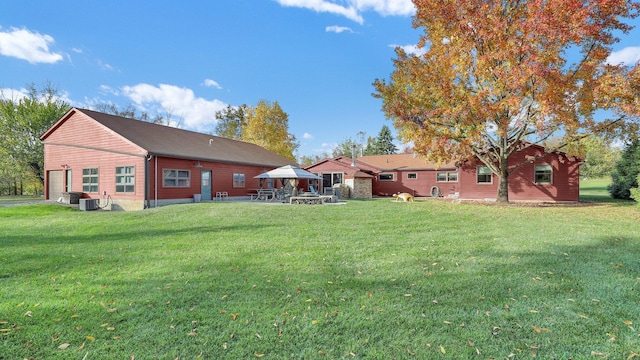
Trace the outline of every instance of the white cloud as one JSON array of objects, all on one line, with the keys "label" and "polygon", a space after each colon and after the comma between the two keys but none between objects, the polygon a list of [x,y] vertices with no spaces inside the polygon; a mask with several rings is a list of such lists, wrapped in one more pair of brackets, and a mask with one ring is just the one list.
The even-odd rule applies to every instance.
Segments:
[{"label": "white cloud", "polygon": [[280,5],[288,7],[297,7],[309,9],[318,12],[325,12],[343,16],[360,24],[363,24],[364,20],[355,7],[351,6],[347,7],[323,0],[276,0]]},{"label": "white cloud", "polygon": [[[0,98],[2,98],[14,101],[18,101],[25,98],[28,98],[30,95],[28,90],[24,88],[17,89],[9,88],[0,88]],[[69,97],[68,92],[64,91],[59,91],[58,94],[54,98],[55,101],[62,101],[68,104],[75,104]],[[40,100],[45,101],[44,96],[41,96]]]},{"label": "white cloud", "polygon": [[217,89],[222,89],[222,88],[219,84],[219,83],[211,79],[205,79],[203,85],[207,87],[213,87]]},{"label": "white cloud", "polygon": [[341,33],[347,31],[353,33],[353,31],[352,29],[348,27],[344,27],[335,25],[331,26],[327,26],[325,29],[326,32],[330,32]]},{"label": "white cloud", "polygon": [[228,105],[218,100],[209,100],[195,96],[193,90],[172,85],[162,84],[155,86],[148,84],[142,83],[132,86],[126,86],[122,88],[122,93],[144,111],[159,113],[167,113],[172,115],[172,118],[180,119],[182,126],[188,129],[203,132],[212,132],[216,122],[214,113],[223,109]]},{"label": "white cloud", "polygon": [[81,49],[76,48],[72,48],[72,51],[76,53],[81,54],[83,53],[83,50]]},{"label": "white cloud", "polygon": [[633,65],[640,61],[640,47],[627,47],[619,51],[612,52],[609,56],[606,61],[608,64],[615,65],[623,64],[624,65]]},{"label": "white cloud", "polygon": [[288,7],[296,7],[309,9],[318,12],[329,13],[345,17],[360,24],[365,23],[361,13],[365,11],[374,11],[382,15],[388,16],[393,15],[407,16],[411,15],[415,12],[415,8],[411,0],[276,0],[280,5]]},{"label": "white cloud", "polygon": [[63,59],[63,55],[49,51],[49,45],[55,43],[54,38],[49,35],[45,35],[25,29],[12,28],[9,32],[0,32],[0,54],[6,56],[13,57],[27,61],[32,64],[41,63],[55,63]]},{"label": "white cloud", "polygon": [[108,71],[115,71],[115,68],[109,64],[107,63],[105,63],[100,60],[97,61],[99,67],[103,70]]},{"label": "white cloud", "polygon": [[388,46],[394,48],[398,47],[402,48],[407,54],[412,55],[420,56],[425,54],[427,50],[424,48],[418,48],[417,45],[402,45],[392,44]]},{"label": "white cloud", "polygon": [[351,0],[350,3],[353,3],[360,11],[372,10],[386,16],[409,16],[414,14],[415,10],[414,3],[410,0]]},{"label": "white cloud", "polygon": [[303,135],[303,139],[309,140],[313,140],[314,138],[312,134],[305,132]]}]

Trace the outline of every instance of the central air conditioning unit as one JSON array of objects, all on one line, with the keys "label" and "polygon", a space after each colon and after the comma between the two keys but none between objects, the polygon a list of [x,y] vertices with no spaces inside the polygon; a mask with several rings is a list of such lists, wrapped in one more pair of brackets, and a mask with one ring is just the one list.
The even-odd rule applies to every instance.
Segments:
[{"label": "central air conditioning unit", "polygon": [[83,211],[87,211],[96,210],[99,208],[99,199],[80,199],[79,202],[79,209]]}]

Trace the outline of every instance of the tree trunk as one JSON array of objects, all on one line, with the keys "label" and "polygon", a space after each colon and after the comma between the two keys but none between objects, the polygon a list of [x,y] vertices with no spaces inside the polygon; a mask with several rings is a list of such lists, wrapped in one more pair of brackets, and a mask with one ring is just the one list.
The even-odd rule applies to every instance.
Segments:
[{"label": "tree trunk", "polygon": [[509,173],[504,169],[500,175],[498,182],[498,197],[496,198],[496,202],[503,204],[509,203]]}]

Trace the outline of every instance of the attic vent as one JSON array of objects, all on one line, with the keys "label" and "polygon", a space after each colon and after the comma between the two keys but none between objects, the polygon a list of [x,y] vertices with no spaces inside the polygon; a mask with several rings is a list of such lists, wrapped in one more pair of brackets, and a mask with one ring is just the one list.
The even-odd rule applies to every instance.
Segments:
[{"label": "attic vent", "polygon": [[209,145],[213,145],[212,144],[214,141],[214,139],[212,138],[210,139],[209,140]]}]

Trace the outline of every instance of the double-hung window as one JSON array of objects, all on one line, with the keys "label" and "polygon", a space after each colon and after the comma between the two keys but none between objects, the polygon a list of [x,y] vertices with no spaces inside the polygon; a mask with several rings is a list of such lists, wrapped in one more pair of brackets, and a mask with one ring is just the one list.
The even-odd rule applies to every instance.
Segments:
[{"label": "double-hung window", "polygon": [[98,173],[98,168],[86,168],[82,170],[83,177],[82,175],[83,192],[88,193],[97,193],[99,190],[98,186],[99,182]]},{"label": "double-hung window", "polygon": [[492,182],[492,173],[489,167],[487,166],[478,166],[477,169],[477,183],[479,184],[483,183],[487,184],[491,184]]},{"label": "double-hung window", "polygon": [[458,176],[457,172],[438,172],[437,175],[437,182],[457,182],[458,180]]},{"label": "double-hung window", "polygon": [[135,166],[123,166],[121,167],[116,167],[116,193],[135,193]]},{"label": "double-hung window", "polygon": [[540,165],[534,165],[534,180],[536,184],[552,184],[552,166],[548,164],[542,164]]},{"label": "double-hung window", "polygon": [[190,171],[188,170],[167,169],[163,169],[163,187],[190,187]]},{"label": "double-hung window", "polygon": [[233,175],[233,187],[236,188],[244,188],[245,186],[245,174],[235,173]]}]

